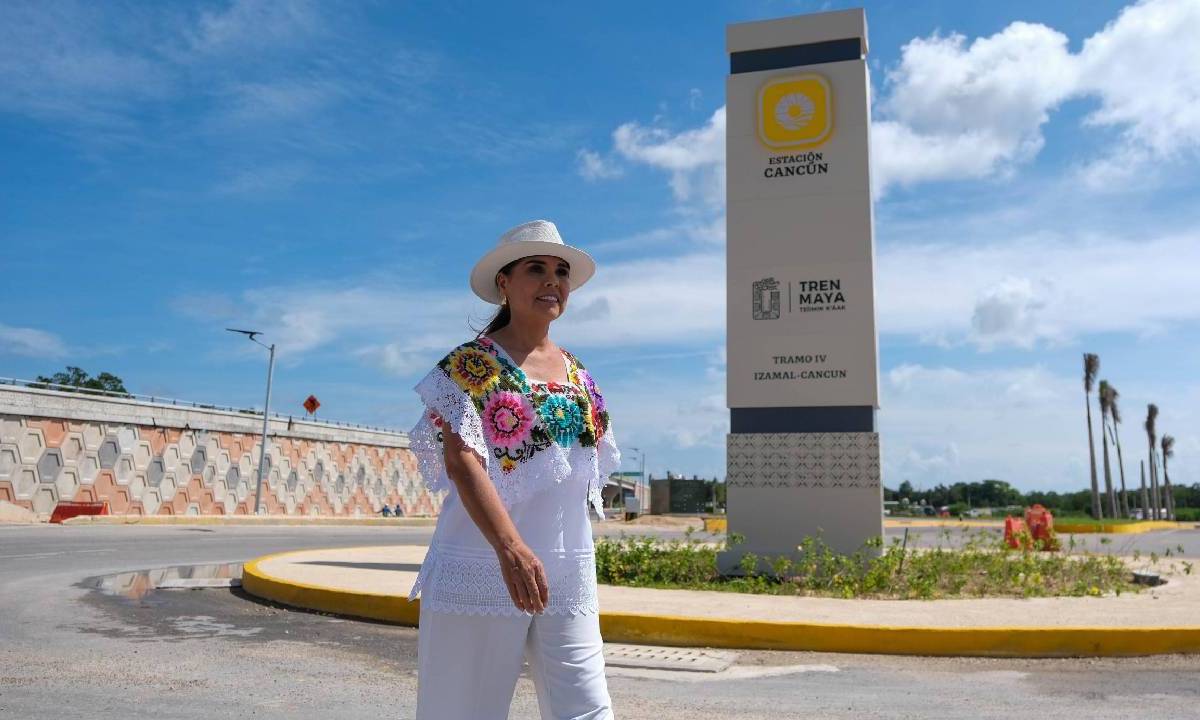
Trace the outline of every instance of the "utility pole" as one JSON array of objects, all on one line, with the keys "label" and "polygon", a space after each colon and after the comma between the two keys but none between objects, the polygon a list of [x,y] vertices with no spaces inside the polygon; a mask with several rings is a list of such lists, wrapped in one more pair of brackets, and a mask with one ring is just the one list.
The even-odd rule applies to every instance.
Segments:
[{"label": "utility pole", "polygon": [[645,474],[645,455],[644,451],[636,447],[630,446],[630,450],[638,453],[640,458],[640,476],[638,482],[638,491],[634,494],[639,500],[639,512],[645,514],[649,514],[649,484]]},{"label": "utility pole", "polygon": [[1148,513],[1150,504],[1146,481],[1146,474],[1145,461],[1140,461],[1141,479],[1140,491],[1141,509],[1141,520],[1147,520],[1151,519]]},{"label": "utility pole", "polygon": [[260,459],[256,482],[254,514],[257,515],[262,513],[261,495],[262,487],[266,471],[266,463],[268,452],[269,411],[271,396],[275,351],[276,347],[274,343],[269,346],[257,340],[256,336],[262,333],[258,331],[251,331],[226,328],[228,331],[245,335],[252,341],[269,350],[269,360],[263,418],[263,427],[261,440]]}]

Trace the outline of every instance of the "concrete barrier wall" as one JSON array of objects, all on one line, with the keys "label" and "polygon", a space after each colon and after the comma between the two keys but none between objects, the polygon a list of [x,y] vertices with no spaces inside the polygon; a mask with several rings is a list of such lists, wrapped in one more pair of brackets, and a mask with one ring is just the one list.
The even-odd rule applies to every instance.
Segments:
[{"label": "concrete barrier wall", "polygon": [[[0,385],[0,498],[40,513],[49,513],[59,501],[106,500],[113,514],[215,515],[252,513],[260,450],[261,415]],[[369,516],[398,503],[407,515],[435,515],[441,507],[441,497],[426,491],[406,434],[273,418],[269,429],[268,474],[263,485],[263,508],[271,514],[338,516]]]}]

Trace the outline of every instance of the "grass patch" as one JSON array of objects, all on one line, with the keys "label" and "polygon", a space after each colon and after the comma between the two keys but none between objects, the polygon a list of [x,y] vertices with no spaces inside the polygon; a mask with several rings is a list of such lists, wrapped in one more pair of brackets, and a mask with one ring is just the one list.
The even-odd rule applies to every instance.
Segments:
[{"label": "grass patch", "polygon": [[949,547],[950,531],[941,532],[937,546],[929,548],[903,547],[898,537],[887,547],[878,537],[851,555],[837,554],[817,538],[807,538],[798,549],[797,558],[744,556],[740,564],[745,576],[724,578],[717,570],[717,553],[724,548],[736,549],[742,538],[734,535],[724,547],[692,539],[668,541],[642,536],[597,539],[595,548],[599,583],[641,587],[714,590],[760,594],[889,599],[920,599],[1002,597],[1094,596],[1138,591],[1140,587],[1133,584],[1130,570],[1120,558],[1108,554],[1076,553],[1073,539],[1067,550],[1052,552],[1007,549],[993,532],[963,530],[964,537],[958,547]]},{"label": "grass patch", "polygon": [[1109,518],[1098,520],[1089,516],[1056,516],[1053,517],[1057,523],[1072,525],[1086,525],[1090,526],[1109,525],[1133,525],[1145,522],[1151,522],[1130,518]]}]

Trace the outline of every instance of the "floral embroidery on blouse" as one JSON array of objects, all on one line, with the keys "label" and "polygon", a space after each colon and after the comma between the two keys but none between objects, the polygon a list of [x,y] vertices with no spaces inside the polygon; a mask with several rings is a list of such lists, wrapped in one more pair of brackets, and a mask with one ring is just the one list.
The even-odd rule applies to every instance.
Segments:
[{"label": "floral embroidery on blouse", "polygon": [[509,450],[516,449],[531,435],[537,415],[532,403],[525,395],[508,390],[499,390],[490,394],[485,403],[481,415],[485,437],[489,444]]},{"label": "floral embroidery on blouse", "polygon": [[498,357],[468,345],[463,345],[448,355],[442,362],[443,368],[461,389],[469,393],[474,400],[485,396],[491,388],[495,386],[503,371]]},{"label": "floral embroidery on blouse", "polygon": [[[568,384],[530,382],[524,372],[500,354],[493,341],[482,337],[459,346],[437,364],[454,383],[470,397],[482,421],[484,436],[503,473],[510,473],[522,463],[555,443],[564,448],[570,447],[577,439],[583,447],[595,447],[608,429],[609,421],[604,400],[594,381],[575,356],[564,350],[568,369]],[[439,430],[437,440],[442,441],[443,420],[431,411],[430,419]]]},{"label": "floral embroidery on blouse", "polygon": [[539,414],[552,438],[562,447],[569,447],[582,432],[584,428],[583,415],[578,403],[570,399],[564,394],[559,394],[547,385],[547,392],[543,397],[539,407]]}]

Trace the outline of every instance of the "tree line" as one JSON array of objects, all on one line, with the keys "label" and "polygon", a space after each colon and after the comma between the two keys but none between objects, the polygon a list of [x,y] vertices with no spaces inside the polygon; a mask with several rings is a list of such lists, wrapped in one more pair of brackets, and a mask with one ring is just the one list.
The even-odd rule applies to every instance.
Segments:
[{"label": "tree line", "polygon": [[[1042,491],[1023,492],[1003,480],[987,479],[979,482],[957,482],[949,485],[943,484],[917,490],[908,480],[904,481],[895,489],[884,487],[884,499],[890,501],[906,501],[913,505],[928,505],[936,507],[949,507],[954,515],[968,508],[1016,508],[1040,504],[1059,515],[1092,515],[1092,492],[1087,489],[1072,492]],[[1189,486],[1173,485],[1173,504],[1180,519],[1200,519],[1200,483]]]},{"label": "tree line", "polygon": [[67,366],[65,371],[57,372],[51,376],[38,375],[35,382],[28,384],[30,388],[44,389],[51,388],[62,391],[71,392],[75,389],[100,391],[112,395],[128,395],[128,391],[125,387],[121,378],[108,372],[102,372],[93,377],[87,372],[77,366]]}]

